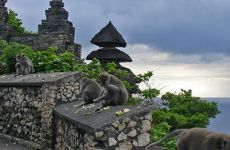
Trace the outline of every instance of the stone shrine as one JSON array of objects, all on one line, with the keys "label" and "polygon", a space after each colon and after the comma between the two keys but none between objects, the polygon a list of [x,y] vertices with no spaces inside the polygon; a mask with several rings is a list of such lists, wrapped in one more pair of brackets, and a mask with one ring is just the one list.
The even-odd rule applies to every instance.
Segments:
[{"label": "stone shrine", "polygon": [[[126,71],[129,73],[129,77],[125,80],[127,80],[135,86],[136,83],[140,83],[139,79],[136,76],[131,70],[119,64],[122,62],[132,62],[132,60],[129,55],[122,51],[116,48],[117,47],[126,47],[126,42],[122,36],[117,30],[114,26],[111,21],[105,26],[105,27],[101,29],[99,33],[98,33],[92,38],[91,43],[103,48],[101,48],[95,51],[92,51],[86,58],[86,60],[93,60],[93,58],[97,58],[103,64],[101,65],[105,65],[109,62],[115,62],[118,68]],[[135,93],[137,92],[137,87],[133,87],[135,88],[130,92]]]},{"label": "stone shrine", "polygon": [[[38,33],[40,41],[38,47],[38,49],[47,49],[50,45],[54,45],[58,47],[59,52],[64,52],[62,51],[68,49],[72,49],[76,52],[80,50],[80,45],[74,43],[75,29],[73,26],[72,22],[68,21],[68,13],[64,8],[64,3],[60,0],[52,0],[54,1],[50,1],[50,6],[52,7],[45,11],[46,15],[46,20],[42,20],[42,24],[38,26]],[[81,54],[76,54],[79,55]]]}]

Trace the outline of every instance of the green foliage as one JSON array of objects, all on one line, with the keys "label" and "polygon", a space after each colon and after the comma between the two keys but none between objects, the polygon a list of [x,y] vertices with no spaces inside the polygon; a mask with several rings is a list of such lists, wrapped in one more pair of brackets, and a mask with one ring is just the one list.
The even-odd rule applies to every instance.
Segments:
[{"label": "green foliage", "polygon": [[108,63],[107,64],[105,70],[109,73],[114,75],[118,77],[123,80],[125,80],[129,75],[130,74],[126,71],[121,69],[118,69],[116,63],[114,62],[110,62]]},{"label": "green foliage", "polygon": [[151,71],[150,71],[146,72],[147,73],[137,75],[138,78],[142,80],[140,81],[146,84],[145,85],[149,88],[151,88],[151,85],[149,83],[150,79],[153,75],[153,72]]},{"label": "green foliage", "polygon": [[160,90],[159,90],[155,88],[148,88],[150,89],[146,89],[142,91],[141,90],[141,95],[148,101],[150,101],[154,99],[155,98],[160,95]]},{"label": "green foliage", "polygon": [[190,117],[194,115],[203,114],[207,116],[209,118],[213,118],[219,112],[217,108],[217,103],[213,102],[209,102],[204,100],[202,100],[198,97],[194,97],[192,96],[192,92],[191,90],[185,91],[187,90],[181,90],[181,91],[178,95],[168,92],[162,96],[162,99],[164,103],[170,110],[172,112],[185,115],[188,117]]},{"label": "green foliage", "polygon": [[[186,128],[201,127],[205,127],[209,124],[209,120],[210,118],[214,118],[216,114],[220,113],[219,112],[217,108],[217,103],[213,102],[209,102],[205,100],[202,100],[198,97],[196,97],[192,96],[192,91],[190,90],[180,90],[182,91],[178,94],[167,92],[166,94],[162,95],[161,99],[163,100],[163,108],[159,110],[157,110],[152,113],[153,117],[153,120],[154,128],[159,125],[160,125],[161,127],[162,123],[166,123],[170,126],[170,130],[167,132],[170,132],[176,129]],[[155,131],[152,135],[156,132],[155,130],[159,130],[157,129],[152,129]],[[170,150],[170,148],[168,145],[170,143],[167,143],[167,146]],[[153,140],[155,140],[154,137]]]},{"label": "green foliage", "polygon": [[106,71],[112,74],[113,74],[124,81],[125,87],[126,85],[128,92],[132,87],[129,82],[125,80],[125,77],[128,77],[128,72],[117,68],[117,66],[114,62],[108,63],[106,67],[103,67],[99,61],[99,60],[95,59],[91,61],[91,62],[87,64],[83,62],[81,63],[77,63],[73,51],[67,51],[61,54],[57,54],[56,52],[57,48],[51,47],[47,50],[41,51],[32,50],[30,46],[27,46],[22,44],[11,42],[13,43],[8,43],[4,40],[0,40],[0,47],[3,51],[3,53],[0,58],[0,74],[9,74],[15,72],[15,66],[16,62],[15,57],[18,53],[23,54],[32,60],[36,72],[58,72],[77,71],[81,72],[87,77],[96,79],[101,73]]},{"label": "green foliage", "polygon": [[143,102],[143,99],[136,97],[129,97],[128,101],[127,99],[126,105],[131,106],[136,106],[140,105],[141,102]]},{"label": "green foliage", "polygon": [[150,84],[150,79],[153,75],[153,72],[151,71],[149,71],[143,74],[139,74],[138,77],[140,80],[141,78],[141,82],[145,84],[147,88],[147,89],[142,90],[140,91],[140,95],[143,99],[145,103],[145,104],[149,104],[154,103],[154,99],[160,95],[160,90],[156,89],[157,88],[152,88],[152,86]]},{"label": "green foliage", "polygon": [[98,61],[100,60],[94,59],[89,63],[87,64],[85,63],[79,64],[76,66],[74,70],[77,71],[82,72],[86,78],[87,77],[93,79],[97,79],[97,77],[98,77],[100,73],[104,72],[104,70],[100,62]]},{"label": "green foliage", "polygon": [[66,51],[65,53],[61,54],[56,54],[56,48],[49,48],[48,50],[44,51],[36,51],[32,50],[30,46],[22,45],[24,44],[13,43],[9,43],[9,44],[2,40],[1,39],[0,44],[1,49],[3,49],[3,53],[1,57],[0,58],[0,66],[2,66],[0,70],[0,74],[9,74],[15,72],[15,65],[16,63],[15,56],[20,53],[25,55],[26,56],[31,59],[34,65],[36,73],[37,72],[57,72],[74,71],[75,68],[77,64],[74,54],[72,51]]},{"label": "green foliage", "polygon": [[[155,127],[151,129],[151,140],[153,141],[157,141],[162,138],[168,133],[169,133],[172,127],[167,123],[165,122],[161,123],[160,123],[154,126]],[[162,145],[163,147],[167,147],[170,150],[175,150],[176,139],[175,138],[171,138],[173,139],[169,139],[167,142],[163,142]]]},{"label": "green foliage", "polygon": [[20,33],[20,34],[25,33],[25,29],[22,25],[22,23],[21,19],[18,19],[17,16],[19,15],[12,10],[9,10],[8,15],[8,24],[14,29]]}]

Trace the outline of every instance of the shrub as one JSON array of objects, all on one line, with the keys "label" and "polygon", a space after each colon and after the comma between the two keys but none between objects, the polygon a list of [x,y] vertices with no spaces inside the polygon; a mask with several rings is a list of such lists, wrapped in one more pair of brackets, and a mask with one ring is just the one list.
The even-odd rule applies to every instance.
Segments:
[{"label": "shrub", "polygon": [[[163,129],[159,128],[161,129],[156,128],[156,127],[164,125],[166,123],[170,126],[170,130],[164,130],[167,131],[164,135],[176,129],[186,128],[201,127],[205,127],[209,124],[209,120],[210,118],[214,118],[216,114],[220,113],[219,112],[217,108],[217,103],[213,102],[209,102],[205,100],[201,100],[201,98],[192,96],[192,91],[190,90],[180,90],[182,91],[178,94],[167,92],[166,94],[162,95],[161,99],[163,100],[163,108],[155,111],[152,113],[153,117],[153,122],[154,126],[152,132],[152,136]],[[170,150],[171,148],[170,143],[173,141],[171,140],[166,145]],[[154,141],[159,139],[155,138],[152,138]]]},{"label": "shrub", "polygon": [[0,41],[1,47],[2,50],[3,48],[3,53],[1,57],[0,56],[0,61],[1,67],[2,65],[4,69],[1,70],[0,74],[9,74],[15,72],[15,66],[16,62],[15,57],[18,53],[24,54],[31,59],[34,65],[36,73],[37,72],[58,72],[73,71],[77,63],[75,59],[74,53],[71,51],[66,51],[65,53],[61,54],[56,54],[56,48],[52,48],[52,47],[45,51],[36,51],[32,50],[30,46],[22,45],[24,44],[13,43],[9,43],[9,44],[2,40]]},{"label": "shrub", "polygon": [[[151,140],[153,141],[157,141],[159,139],[163,138],[171,129],[172,128],[168,123],[164,122],[162,123],[160,123],[154,126],[155,127],[151,129]],[[170,150],[175,150],[176,139],[175,138],[171,138],[173,139],[170,139],[162,143],[162,146],[166,147]]]},{"label": "shrub", "polygon": [[17,16],[19,15],[12,10],[9,10],[8,15],[8,24],[14,29],[20,33],[20,34],[25,33],[25,29],[22,25],[22,23],[21,19],[18,19]]}]

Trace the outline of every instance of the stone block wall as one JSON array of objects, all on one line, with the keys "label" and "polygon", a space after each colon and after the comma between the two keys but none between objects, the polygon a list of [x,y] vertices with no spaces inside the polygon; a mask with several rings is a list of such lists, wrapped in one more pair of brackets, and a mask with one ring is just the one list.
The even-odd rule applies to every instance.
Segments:
[{"label": "stone block wall", "polygon": [[[81,102],[79,101],[69,103],[57,106],[54,109],[55,134],[54,149],[57,150],[62,150],[66,149],[71,150],[125,150],[144,149],[150,142],[150,131],[152,127],[152,116],[151,111],[157,108],[157,106],[115,106],[108,109],[102,112],[97,112],[98,108],[101,108],[100,104],[94,104],[83,106],[78,106]],[[119,116],[116,115],[116,111],[117,112],[125,109],[129,110],[126,114]]]},{"label": "stone block wall", "polygon": [[26,45],[33,46],[37,45],[38,37],[38,35],[36,34],[26,34],[24,35],[12,36],[7,39],[11,42],[15,42],[22,43]]},{"label": "stone block wall", "polygon": [[69,121],[64,120],[60,118],[57,118],[55,123],[56,125],[56,139],[55,150],[62,150],[66,149],[71,150],[93,150],[97,149],[106,150],[123,150],[142,149],[150,143],[150,134],[152,117],[150,112],[149,114],[143,116],[125,117],[120,121],[116,121],[111,124],[105,128],[94,133],[88,133],[78,128],[74,124]]},{"label": "stone block wall", "polygon": [[12,137],[11,141],[18,138],[23,140],[14,140],[20,144],[28,146],[27,141],[34,143],[29,145],[29,147],[37,149],[42,149],[45,147],[51,147],[51,144],[53,135],[52,131],[53,121],[52,123],[53,118],[52,111],[55,106],[62,103],[77,100],[79,93],[79,86],[80,74],[75,72],[76,73],[57,73],[45,74],[27,75],[22,77],[6,76],[0,76],[0,133],[4,135]]}]

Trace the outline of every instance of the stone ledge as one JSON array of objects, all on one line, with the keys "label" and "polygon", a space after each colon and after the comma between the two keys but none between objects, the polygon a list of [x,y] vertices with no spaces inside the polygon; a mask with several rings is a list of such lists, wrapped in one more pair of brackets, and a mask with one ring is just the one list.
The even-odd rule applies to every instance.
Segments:
[{"label": "stone ledge", "polygon": [[[76,101],[74,102],[73,102],[57,106],[52,110],[54,110],[54,114],[63,119],[69,121],[74,124],[78,128],[83,130],[88,133],[94,133],[97,131],[103,130],[106,127],[116,121],[120,121],[126,117],[130,117],[131,118],[135,116],[142,116],[147,114],[151,111],[158,108],[157,107],[157,106],[152,105],[144,107],[130,106],[117,106],[111,108],[111,109],[98,113],[100,112],[94,112],[100,107],[100,103],[92,104],[95,105],[87,109],[83,109],[82,105],[81,107],[77,106],[83,102],[81,101]],[[116,112],[124,109],[125,107],[131,111],[121,116],[116,116],[115,114]],[[86,105],[85,108],[89,106],[90,105]]]},{"label": "stone ledge", "polygon": [[14,75],[4,75],[0,76],[0,87],[40,87],[44,84],[59,83],[67,79],[70,79],[71,77],[78,78],[80,77],[80,73],[78,72],[55,72],[57,73],[39,74],[32,74],[21,76],[14,77],[16,76]]}]

